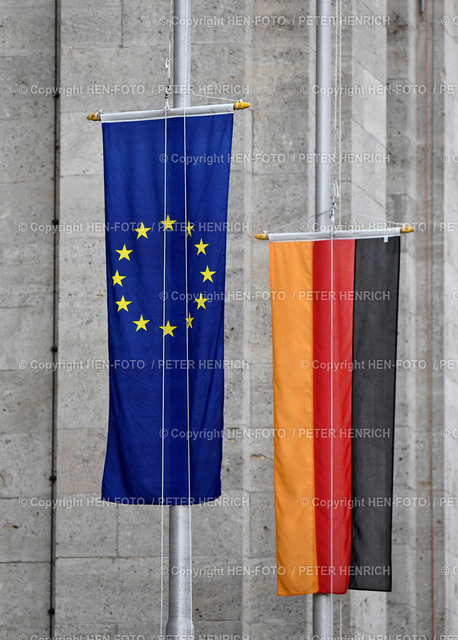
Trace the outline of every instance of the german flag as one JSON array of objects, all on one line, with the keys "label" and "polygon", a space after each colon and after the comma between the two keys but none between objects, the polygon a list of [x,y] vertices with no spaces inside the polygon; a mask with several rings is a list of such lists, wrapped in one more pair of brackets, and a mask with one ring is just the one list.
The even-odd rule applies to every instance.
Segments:
[{"label": "german flag", "polygon": [[349,589],[391,591],[391,537],[396,351],[399,277],[400,236],[371,238],[270,242],[275,448],[274,467],[278,579],[278,595],[296,595],[312,593],[344,593]]}]

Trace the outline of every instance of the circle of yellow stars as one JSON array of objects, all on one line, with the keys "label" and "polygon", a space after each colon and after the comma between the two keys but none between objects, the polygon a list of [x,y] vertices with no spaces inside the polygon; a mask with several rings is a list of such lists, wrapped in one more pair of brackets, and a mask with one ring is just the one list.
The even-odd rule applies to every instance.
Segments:
[{"label": "circle of yellow stars", "polygon": [[[125,259],[130,261],[130,254],[134,252],[134,249],[127,249],[125,243],[122,248],[114,250],[119,254],[118,263]],[[147,233],[153,228],[147,227],[142,223],[134,230],[137,234],[136,240],[143,238],[149,239]],[[172,220],[168,214],[165,219],[160,222],[163,227],[163,232],[171,231],[175,231],[174,226],[177,220]],[[170,324],[168,319],[166,324],[157,326],[163,331],[163,337],[169,335],[174,337],[174,331],[177,327]],[[128,307],[132,302],[125,299],[123,294],[120,300],[114,302],[118,305],[117,312],[123,311],[130,312]],[[112,277],[113,283],[113,287],[118,286],[123,287],[123,281],[127,276],[121,275],[118,268]],[[136,332],[140,330],[147,331],[147,325],[151,319],[144,319],[141,314],[139,320],[133,320],[133,323],[137,325]],[[217,272],[210,270],[208,263],[206,269],[200,272],[203,277],[202,283],[208,281],[213,282],[213,275]],[[201,293],[193,300],[197,305],[197,310],[202,309],[206,309],[205,303],[209,301]],[[199,242],[193,245],[197,248],[197,255],[201,254],[206,255],[206,249],[210,243],[204,243],[202,236]],[[195,225],[188,221],[185,228],[187,237],[192,237],[193,230]],[[192,323],[194,319],[189,311],[186,319],[187,329],[193,329]]]}]

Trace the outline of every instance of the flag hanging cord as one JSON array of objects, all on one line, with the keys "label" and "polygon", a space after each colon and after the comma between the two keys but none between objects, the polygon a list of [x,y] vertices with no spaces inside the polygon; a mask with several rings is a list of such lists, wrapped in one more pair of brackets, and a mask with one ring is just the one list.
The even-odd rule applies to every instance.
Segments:
[{"label": "flag hanging cord", "polygon": [[[163,637],[163,615],[164,593],[164,576],[165,572],[164,561],[164,492],[165,454],[165,377],[166,367],[163,365],[162,378],[162,392],[161,447],[161,552],[160,575],[160,636]],[[164,166],[164,202],[163,219],[167,221],[167,172],[168,162],[167,117],[169,109],[168,97],[171,83],[172,34],[171,29],[173,14],[173,0],[170,1],[169,22],[168,55],[165,64],[167,71],[167,88],[164,97],[164,155],[165,159]],[[164,227],[163,250],[163,291],[166,292],[166,263],[167,233]],[[164,294],[163,299],[162,316],[163,326],[166,326],[166,297]],[[163,330],[162,345],[162,360],[165,364],[165,333]]]},{"label": "flag hanging cord", "polygon": [[[337,201],[340,205],[340,191],[342,166],[341,147],[341,15],[342,7],[341,0],[335,0],[335,37],[334,84],[334,156],[338,156],[337,171],[334,164],[333,191],[332,202],[329,214],[330,250],[330,288],[331,292],[330,309],[330,359],[331,363],[330,382],[330,426],[330,504],[334,505],[334,489],[333,485],[334,471],[334,343],[334,254],[335,213]],[[331,629],[334,593],[334,547],[333,543],[334,539],[334,507],[332,505],[330,523],[330,562],[331,568],[330,589]],[[339,227],[341,223],[341,214],[339,208]],[[320,232],[316,229],[315,233]]]},{"label": "flag hanging cord", "polygon": [[330,564],[331,576],[330,580],[331,604],[331,613],[333,610],[333,578],[334,574],[333,553],[333,528],[334,516],[333,483],[333,470],[334,463],[333,459],[334,431],[334,395],[334,346],[333,342],[334,312],[334,239],[333,231],[334,219],[334,203],[329,214],[330,228],[330,293],[331,297],[330,304],[330,356],[331,366],[330,389],[330,423],[329,427],[330,441],[330,502],[331,506],[330,529]]},{"label": "flag hanging cord", "polygon": [[[431,635],[434,636],[436,628],[435,593],[435,531],[434,527],[435,521],[433,493],[434,468],[432,431],[433,427],[433,384],[431,364],[432,347],[431,340],[432,315],[430,291],[431,287],[431,275],[430,271],[432,267],[431,255],[430,222],[430,204],[433,200],[432,194],[430,200],[430,170],[431,172],[431,191],[433,191],[434,180],[433,171],[434,164],[429,157],[429,137],[430,131],[429,118],[429,102],[428,98],[429,88],[429,24],[428,11],[429,1],[425,0],[424,5],[424,32],[425,36],[424,71],[424,83],[426,88],[424,106],[425,120],[424,168],[425,190],[425,218],[427,231],[426,236],[426,311],[427,337],[427,360],[428,364],[427,375],[428,392],[427,397],[429,482],[430,513],[431,549],[430,569],[431,573]],[[432,60],[434,64],[434,41],[435,7],[431,2],[431,9],[433,13],[433,18],[431,27],[432,47]],[[431,100],[431,128],[434,123],[434,100]]]},{"label": "flag hanging cord", "polygon": [[[188,487],[188,503],[187,508],[189,513],[187,521],[188,522],[189,566],[188,565],[189,576],[192,576],[192,547],[191,492],[191,441],[190,430],[189,369],[189,319],[188,272],[188,232],[191,236],[191,228],[189,227],[187,193],[187,162],[184,162],[184,214],[185,218],[184,243],[185,265],[185,289],[186,341],[186,408],[187,430],[187,455],[188,475],[187,479]],[[187,99],[183,100],[183,152],[184,158],[187,158],[187,144],[186,121]],[[189,599],[190,608],[189,613],[189,618],[192,626],[192,578],[190,578],[189,583],[190,594]],[[190,80],[188,73],[191,68],[185,65],[184,80],[185,89],[189,86]],[[185,29],[185,51],[188,51],[190,47],[189,36],[189,29]],[[190,19],[188,12],[190,8],[190,4],[186,4],[186,24],[188,24]]]},{"label": "flag hanging cord", "polygon": [[[164,562],[164,475],[165,453],[165,375],[166,367],[163,365],[162,379],[161,418],[161,558],[160,581],[160,635],[163,636],[163,617],[164,575],[165,571]],[[164,152],[165,156],[164,169],[164,203],[163,220],[167,221],[167,166],[168,162],[167,147],[167,98],[164,113]],[[167,233],[164,227],[163,234],[163,291],[166,292],[166,263]],[[164,294],[162,306],[162,315],[163,327],[166,326],[166,297]],[[165,364],[165,331],[163,331],[162,344],[162,360]]]}]

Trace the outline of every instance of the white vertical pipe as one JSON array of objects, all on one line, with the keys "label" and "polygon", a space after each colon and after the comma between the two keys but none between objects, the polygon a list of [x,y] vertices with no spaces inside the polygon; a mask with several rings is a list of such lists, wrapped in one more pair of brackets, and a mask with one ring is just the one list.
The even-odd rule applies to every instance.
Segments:
[{"label": "white vertical pipe", "polygon": [[331,0],[317,0],[316,57],[316,150],[317,155],[315,184],[316,192],[316,221],[319,226],[328,224],[329,218],[331,182],[331,165],[330,161],[331,145],[331,107],[332,103],[331,58],[331,20],[332,16],[331,7]]},{"label": "white vertical pipe", "polygon": [[[330,163],[331,143],[331,93],[332,89],[331,76],[331,17],[332,13],[331,0],[317,0],[316,5],[317,26],[316,31],[316,83],[317,87],[316,100],[316,151],[317,155],[315,185],[316,221],[318,229],[327,227],[329,223],[329,212],[331,200],[331,167]],[[333,611],[332,606],[332,594],[313,594],[313,634],[314,640],[332,638]]]},{"label": "white vertical pipe", "polygon": [[189,89],[191,74],[191,27],[190,23],[191,13],[191,0],[174,0],[174,16],[175,20],[174,29],[173,70],[174,97],[173,102],[173,107],[183,107],[190,106],[190,93]]},{"label": "white vertical pipe", "polygon": [[192,618],[192,604],[191,545],[191,506],[170,506],[169,513],[170,517],[169,524],[169,617],[166,629],[166,635],[182,640],[193,637],[194,633]]},{"label": "white vertical pipe", "polygon": [[[191,521],[191,506],[170,506],[169,513],[169,617],[166,629],[166,635],[182,639],[194,637],[194,628],[192,620],[192,590],[191,557],[192,536]],[[186,107],[190,105],[190,94],[189,90],[191,62],[191,30],[190,26],[191,8],[191,0],[174,0],[174,15],[175,19],[174,30],[173,64],[174,74],[173,80],[174,90],[173,107]]]},{"label": "white vertical pipe", "polygon": [[313,640],[320,640],[324,639],[328,640],[333,637],[332,630],[332,621],[333,615],[332,598],[331,594],[313,594]]}]

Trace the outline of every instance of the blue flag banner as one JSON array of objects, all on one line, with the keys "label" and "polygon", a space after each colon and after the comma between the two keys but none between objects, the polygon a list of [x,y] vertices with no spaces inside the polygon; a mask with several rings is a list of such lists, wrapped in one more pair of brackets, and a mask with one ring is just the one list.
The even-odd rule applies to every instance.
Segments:
[{"label": "blue flag banner", "polygon": [[110,374],[110,402],[108,439],[101,497],[107,501],[137,504],[192,504],[216,499],[221,493],[221,474],[224,388],[224,359],[223,344],[227,209],[233,118],[232,113],[199,116],[103,123],[106,227],[106,245]]}]

